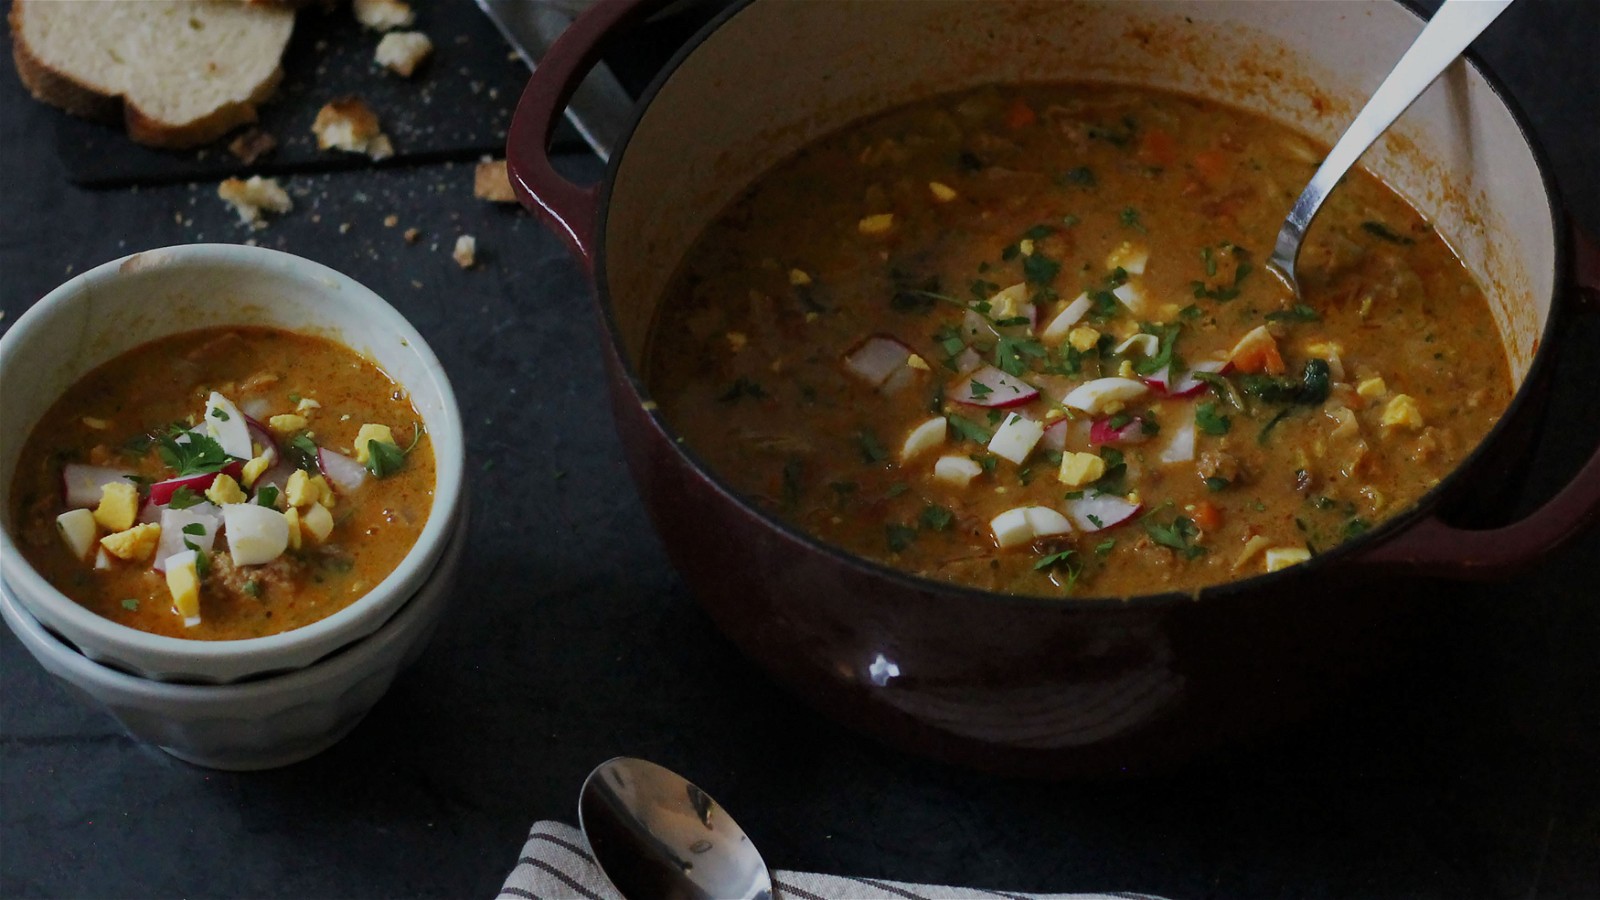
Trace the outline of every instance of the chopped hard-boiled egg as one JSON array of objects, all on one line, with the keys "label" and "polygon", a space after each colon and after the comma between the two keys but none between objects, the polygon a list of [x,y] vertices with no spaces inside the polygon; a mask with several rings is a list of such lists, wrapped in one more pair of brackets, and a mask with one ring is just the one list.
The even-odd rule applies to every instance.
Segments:
[{"label": "chopped hard-boiled egg", "polygon": [[930,192],[936,200],[942,203],[948,202],[956,199],[957,193],[954,189],[940,182],[935,181],[927,183]]},{"label": "chopped hard-boiled egg", "polygon": [[1239,571],[1271,545],[1271,539],[1263,535],[1258,534],[1251,537],[1247,541],[1233,564],[1233,571]]},{"label": "chopped hard-boiled egg", "polygon": [[101,538],[100,544],[109,554],[126,561],[140,561],[149,557],[155,549],[160,539],[161,531],[159,524],[153,523],[145,523]]},{"label": "chopped hard-boiled egg", "polygon": [[1107,270],[1121,268],[1130,275],[1140,275],[1144,273],[1149,255],[1149,250],[1141,245],[1136,245],[1130,242],[1124,242],[1109,254],[1106,260],[1106,266]]},{"label": "chopped hard-boiled egg", "polygon": [[335,524],[330,512],[326,507],[319,504],[313,504],[305,509],[300,518],[300,525],[303,530],[308,533],[319,543],[325,542],[331,533]]},{"label": "chopped hard-boiled egg", "polygon": [[392,445],[396,444],[388,425],[368,423],[362,425],[358,431],[354,448],[356,461],[364,465],[369,461],[368,443],[373,440]]},{"label": "chopped hard-boiled egg", "polygon": [[1381,422],[1384,427],[1401,427],[1415,430],[1424,427],[1424,419],[1414,399],[1406,394],[1397,394],[1390,401],[1383,412]]},{"label": "chopped hard-boiled egg", "polygon": [[1025,418],[1015,413],[1011,413],[996,431],[988,445],[987,449],[992,453],[1019,465],[1027,458],[1042,437],[1045,428],[1044,423]]},{"label": "chopped hard-boiled egg", "polygon": [[1058,476],[1060,481],[1070,487],[1082,487],[1092,483],[1103,477],[1106,471],[1106,465],[1103,459],[1096,454],[1079,452],[1067,452],[1063,454]]},{"label": "chopped hard-boiled egg", "polygon": [[297,470],[291,474],[284,487],[284,495],[290,507],[303,507],[317,503],[320,499],[320,492],[312,483],[311,477],[305,470]]},{"label": "chopped hard-boiled egg", "polygon": [[90,510],[81,508],[72,510],[57,516],[57,528],[63,540],[76,558],[80,560],[86,559],[95,542],[98,531],[94,515]]},{"label": "chopped hard-boiled egg", "polygon": [[1275,572],[1305,562],[1311,558],[1309,550],[1303,547],[1275,547],[1266,550],[1264,555],[1266,571]]},{"label": "chopped hard-boiled egg", "polygon": [[858,221],[858,229],[861,234],[868,235],[881,235],[891,230],[894,224],[894,216],[891,212],[867,216]]},{"label": "chopped hard-boiled egg", "polygon": [[250,433],[243,415],[234,403],[220,393],[213,390],[208,396],[204,416],[204,431],[215,440],[229,456],[239,458],[250,458],[252,445]]},{"label": "chopped hard-boiled egg", "polygon": [[138,490],[129,481],[109,482],[103,486],[100,501],[92,515],[95,521],[108,531],[115,532],[123,531],[131,527],[137,519],[139,504]]},{"label": "chopped hard-boiled egg", "polygon": [[806,286],[813,283],[813,279],[808,273],[800,269],[796,268],[789,271],[788,278],[790,285],[795,286]]},{"label": "chopped hard-boiled egg", "polygon": [[268,424],[272,431],[279,434],[290,434],[304,429],[308,425],[305,417],[294,414],[281,414],[270,417]]},{"label": "chopped hard-boiled egg", "polygon": [[296,412],[304,415],[308,415],[313,411],[321,408],[322,405],[316,400],[308,397],[304,397],[296,404]]},{"label": "chopped hard-boiled egg", "polygon": [[1149,387],[1141,381],[1123,377],[1109,377],[1091,380],[1075,388],[1062,398],[1062,405],[1094,414],[1109,412],[1112,406],[1143,397],[1149,392]]},{"label": "chopped hard-boiled egg", "polygon": [[302,542],[302,524],[299,510],[291,506],[283,513],[287,523],[288,539],[288,550],[301,550]]},{"label": "chopped hard-boiled egg", "polygon": [[1056,343],[1064,339],[1070,339],[1070,335],[1076,330],[1074,326],[1085,316],[1093,303],[1085,291],[1063,307],[1059,313],[1049,322],[1041,333],[1041,337],[1046,341]]},{"label": "chopped hard-boiled egg", "polygon": [[1039,537],[1070,533],[1072,528],[1068,519],[1056,510],[1041,506],[1011,508],[992,519],[990,525],[998,546],[1003,549],[1025,544]]},{"label": "chopped hard-boiled egg", "polygon": [[206,498],[219,506],[227,504],[246,502],[248,498],[241,489],[237,481],[225,473],[219,473],[205,492]]},{"label": "chopped hard-boiled egg", "polygon": [[1160,351],[1160,340],[1156,335],[1142,332],[1130,336],[1124,340],[1113,349],[1113,353],[1120,355],[1126,354],[1131,350],[1136,350],[1141,356],[1150,357],[1154,356]]},{"label": "chopped hard-boiled egg", "polygon": [[1085,326],[1072,328],[1067,340],[1073,348],[1081,353],[1086,352],[1095,347],[1101,336],[1100,332],[1095,329]]},{"label": "chopped hard-boiled egg", "polygon": [[330,510],[335,504],[335,498],[333,490],[325,476],[319,474],[310,479],[310,483],[318,491],[317,503]]},{"label": "chopped hard-boiled egg", "polygon": [[276,510],[253,504],[232,504],[222,508],[230,553],[235,565],[257,565],[271,562],[286,550],[289,542],[288,523],[284,515]]},{"label": "chopped hard-boiled egg", "polygon": [[965,487],[982,472],[982,465],[968,457],[951,455],[942,457],[936,461],[933,474],[936,480],[958,487]]},{"label": "chopped hard-boiled egg", "polygon": [[166,561],[165,574],[168,589],[173,599],[173,605],[183,618],[186,627],[193,627],[201,623],[199,604],[199,582],[196,551],[187,550],[170,556]]},{"label": "chopped hard-boiled egg", "polygon": [[1361,381],[1358,385],[1356,391],[1358,395],[1365,399],[1371,400],[1379,398],[1386,394],[1388,389],[1385,380],[1381,377],[1374,377]]},{"label": "chopped hard-boiled egg", "polygon": [[274,464],[274,459],[265,455],[261,455],[248,460],[242,468],[241,477],[243,485],[247,488],[253,488],[256,481],[263,474]]},{"label": "chopped hard-boiled egg", "polygon": [[1143,315],[1147,305],[1147,298],[1143,289],[1138,283],[1130,281],[1118,286],[1112,290],[1112,294],[1135,315]]},{"label": "chopped hard-boiled egg", "polygon": [[900,454],[901,465],[907,463],[925,452],[943,444],[947,438],[948,422],[943,416],[928,419],[913,428],[904,441]]}]

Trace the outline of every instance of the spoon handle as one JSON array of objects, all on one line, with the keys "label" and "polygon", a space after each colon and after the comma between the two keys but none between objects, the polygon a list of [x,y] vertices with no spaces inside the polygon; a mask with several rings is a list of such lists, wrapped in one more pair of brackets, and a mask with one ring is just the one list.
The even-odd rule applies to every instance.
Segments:
[{"label": "spoon handle", "polygon": [[1294,264],[1306,231],[1325,200],[1353,164],[1513,0],[1446,0],[1331,150],[1293,206],[1277,238],[1270,263],[1289,274],[1293,284]]}]

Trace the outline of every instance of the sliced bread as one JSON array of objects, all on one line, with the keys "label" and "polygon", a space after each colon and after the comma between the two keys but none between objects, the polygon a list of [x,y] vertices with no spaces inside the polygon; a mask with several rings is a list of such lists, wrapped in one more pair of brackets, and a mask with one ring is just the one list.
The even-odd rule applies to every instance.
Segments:
[{"label": "sliced bread", "polygon": [[80,116],[113,120],[120,114],[132,139],[151,146],[182,148],[210,142],[240,124],[256,121],[256,106],[271,96],[281,77],[280,61],[293,29],[294,12],[280,4],[228,2],[224,0],[81,0],[74,2],[15,0],[9,16],[17,71],[34,97]]}]

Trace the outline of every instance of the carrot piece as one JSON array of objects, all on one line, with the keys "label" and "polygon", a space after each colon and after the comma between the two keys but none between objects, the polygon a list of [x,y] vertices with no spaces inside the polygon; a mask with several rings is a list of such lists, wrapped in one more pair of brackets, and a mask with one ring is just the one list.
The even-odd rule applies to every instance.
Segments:
[{"label": "carrot piece", "polygon": [[1137,156],[1146,165],[1162,167],[1170,166],[1177,160],[1177,143],[1169,132],[1159,128],[1152,128],[1142,132]]},{"label": "carrot piece", "polygon": [[1196,154],[1193,161],[1196,172],[1204,179],[1209,182],[1214,182],[1219,180],[1225,175],[1228,161],[1226,156],[1221,150],[1211,149]]},{"label": "carrot piece", "polygon": [[1203,530],[1214,530],[1222,525],[1223,517],[1220,509],[1208,501],[1202,501],[1195,506],[1193,513],[1193,520],[1196,525]]},{"label": "carrot piece", "polygon": [[1023,128],[1034,124],[1037,120],[1036,112],[1021,98],[1016,98],[1006,112],[1004,119],[1006,127],[1014,130]]}]

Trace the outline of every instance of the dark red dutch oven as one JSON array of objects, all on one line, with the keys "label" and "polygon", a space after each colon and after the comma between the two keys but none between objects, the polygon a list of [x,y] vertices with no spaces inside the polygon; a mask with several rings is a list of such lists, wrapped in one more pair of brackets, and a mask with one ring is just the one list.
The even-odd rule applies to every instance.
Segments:
[{"label": "dark red dutch oven", "polygon": [[727,203],[764,171],[813,139],[861,116],[934,93],[983,83],[1093,78],[1202,92],[1277,117],[1330,140],[1421,28],[1421,19],[1397,3],[1309,4],[1184,3],[743,2],[727,11],[692,40],[650,88],[601,185],[577,187],[554,172],[546,153],[551,130],[605,35],[646,3],[605,0],[577,21],[542,61],[518,106],[508,142],[509,170],[521,200],[559,232],[594,278],[608,357],[614,415],[634,477],[672,561],[715,622],[757,663],[829,715],[911,751],[996,769],[1053,774],[1104,772],[1158,766],[1289,715],[1388,647],[1391,629],[1447,579],[1508,577],[1528,569],[1593,522],[1600,509],[1600,452],[1558,495],[1521,522],[1492,523],[1482,514],[1526,466],[1564,322],[1600,304],[1600,258],[1592,244],[1570,233],[1541,155],[1502,90],[1476,64],[1456,67],[1407,114],[1398,137],[1367,158],[1456,245],[1495,298],[1497,323],[1520,390],[1484,444],[1413,509],[1302,566],[1186,595],[1050,600],[997,595],[913,577],[827,546],[756,509],[705,467],[656,411],[640,365],[657,302],[688,245]]}]

